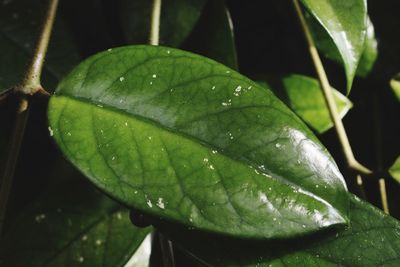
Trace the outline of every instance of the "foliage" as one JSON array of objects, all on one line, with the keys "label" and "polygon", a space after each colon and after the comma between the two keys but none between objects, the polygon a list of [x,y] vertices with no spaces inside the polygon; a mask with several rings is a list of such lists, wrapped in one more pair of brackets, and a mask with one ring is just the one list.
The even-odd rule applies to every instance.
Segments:
[{"label": "foliage", "polygon": [[[399,150],[397,121],[400,59],[397,49],[400,41],[389,29],[399,4],[372,3],[367,9],[367,0],[300,0],[301,10],[295,14],[292,1],[269,1],[179,0],[123,0],[61,1],[41,77],[41,85],[51,96],[39,90],[24,96],[19,89],[27,78],[23,71],[35,54],[35,39],[42,31],[40,21],[47,16],[44,29],[53,23],[46,13],[47,1],[8,0],[1,3],[0,18],[0,115],[4,126],[0,132],[0,169],[1,173],[0,208],[7,192],[7,177],[14,179],[0,243],[0,266],[359,266],[398,266],[400,262],[400,230],[398,202]],[[322,58],[322,67],[311,61],[304,36],[308,29]],[[357,158],[368,164],[372,171],[348,161],[352,149],[337,121],[343,119]],[[381,204],[375,199],[384,198],[382,181],[386,181],[391,216],[372,206]],[[148,46],[150,30],[159,33],[159,46]],[[320,71],[328,74],[332,87],[325,84]],[[306,19],[302,29],[298,23],[303,13]],[[356,176],[364,180],[364,187],[356,183]],[[12,161],[20,153],[15,170]],[[318,74],[315,78],[314,70],[310,62],[314,63]],[[334,95],[330,104],[328,91]],[[24,111],[24,103],[32,107]],[[151,239],[151,260],[148,244]]]}]

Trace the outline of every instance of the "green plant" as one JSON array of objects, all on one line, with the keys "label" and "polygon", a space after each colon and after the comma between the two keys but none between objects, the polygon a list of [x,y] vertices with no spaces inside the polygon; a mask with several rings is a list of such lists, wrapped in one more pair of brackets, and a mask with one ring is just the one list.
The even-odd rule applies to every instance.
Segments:
[{"label": "green plant", "polygon": [[[2,170],[0,193],[0,261],[2,266],[340,266],[399,266],[400,233],[399,212],[396,202],[399,163],[396,121],[381,114],[383,101],[393,103],[392,113],[398,112],[398,103],[391,91],[372,91],[374,127],[366,127],[359,121],[347,131],[342,120],[350,108],[361,109],[366,95],[356,96],[354,105],[347,96],[370,86],[391,86],[397,95],[399,85],[396,76],[400,63],[398,54],[391,52],[400,39],[390,34],[382,34],[382,45],[378,49],[374,28],[375,18],[388,28],[385,4],[374,4],[368,14],[366,0],[296,0],[279,3],[246,4],[223,0],[85,1],[65,1],[61,3],[59,20],[55,20],[58,0],[42,1],[15,0],[2,2],[0,46],[2,50],[0,76],[2,129],[0,139]],[[268,35],[269,30],[284,27],[283,21],[289,20],[291,32],[282,34],[287,51],[277,39],[267,50],[282,49],[290,58],[270,56],[271,62],[262,62],[263,68],[239,69],[247,57],[237,57],[232,24],[227,6],[256,5],[269,5],[272,23],[263,26],[262,33]],[[363,135],[366,128],[374,133],[375,155],[371,158],[354,155],[348,136]],[[36,42],[33,37],[42,10],[47,10]],[[302,74],[294,74],[288,63],[301,65]],[[366,159],[369,168],[360,163],[359,158]],[[236,42],[252,42],[238,36]],[[314,68],[317,78],[307,76]],[[367,200],[382,207],[384,212],[373,206]],[[386,135],[385,128],[388,123],[391,134]],[[383,153],[388,141],[392,146]],[[333,129],[337,134],[327,137]]]}]

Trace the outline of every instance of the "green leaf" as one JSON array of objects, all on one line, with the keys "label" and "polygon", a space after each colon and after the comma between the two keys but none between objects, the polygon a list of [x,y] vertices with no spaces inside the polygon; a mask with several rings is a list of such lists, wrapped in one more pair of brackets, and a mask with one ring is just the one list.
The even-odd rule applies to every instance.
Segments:
[{"label": "green leaf", "polygon": [[[345,65],[338,50],[333,41],[328,34],[314,18],[306,12],[306,17],[309,25],[311,28],[314,39],[318,48],[324,55],[326,57],[334,61],[339,64]],[[364,49],[359,62],[357,69],[356,74],[362,77],[366,77],[371,71],[374,66],[376,60],[378,55],[377,45],[377,41],[375,38],[375,34],[374,27],[372,23],[368,17],[368,24],[364,46]]]},{"label": "green leaf", "polygon": [[389,172],[394,179],[399,182],[400,182],[400,155],[389,169]]},{"label": "green leaf", "polygon": [[[21,79],[26,66],[29,62],[34,47],[36,35],[40,27],[42,20],[42,15],[46,9],[48,1],[42,0],[38,1],[22,0],[16,0],[12,1],[5,1],[0,10],[0,47],[1,51],[0,58],[0,92],[8,88],[17,84]],[[43,84],[45,88],[51,90],[60,78],[74,66],[79,61],[79,56],[71,36],[62,20],[58,18],[55,23],[54,28],[43,72]]]},{"label": "green leaf", "polygon": [[210,266],[216,267],[221,266],[226,267],[237,266],[246,267],[255,266],[262,267],[307,266],[313,267],[338,266],[364,267],[385,266],[400,266],[400,223],[396,220],[364,201],[352,195],[350,213],[350,226],[346,229],[339,232],[332,231],[315,235],[301,240],[297,239],[281,242],[263,242],[245,241],[234,239],[229,239],[214,235],[207,235],[190,232],[181,232],[170,235],[174,241],[179,243],[193,255]]},{"label": "green leaf", "polygon": [[372,70],[374,66],[378,56],[378,45],[377,41],[375,37],[375,32],[374,27],[369,17],[368,16],[366,35],[365,43],[364,46],[364,50],[361,57],[357,70],[356,74],[362,77],[366,77]]},{"label": "green leaf", "polygon": [[332,158],[312,133],[273,93],[221,64],[194,54],[169,48],[148,46],[131,46],[97,54],[82,63],[59,84],[56,95],[51,97],[49,105],[49,123],[57,143],[68,159],[99,187],[120,201],[137,210],[203,230],[250,238],[283,238],[307,233],[346,222],[348,203],[345,183]]},{"label": "green leaf", "polygon": [[400,101],[400,74],[397,74],[396,76],[391,79],[390,84],[391,87],[397,99]]},{"label": "green leaf", "polygon": [[[331,119],[318,80],[306,76],[295,74],[291,74],[280,77],[267,78],[261,81],[258,81],[258,83],[270,89],[303,120],[318,133],[322,133],[333,127],[333,123]],[[335,89],[333,91],[337,107],[341,118],[343,118],[352,106],[351,101]]]},{"label": "green leaf", "polygon": [[215,60],[233,69],[237,70],[238,66],[235,42],[234,38],[233,25],[231,20],[229,11],[226,6],[224,0],[216,0],[212,1],[208,1],[204,8],[201,16],[196,26],[193,30],[191,34],[183,45],[182,48],[189,51],[194,52]]},{"label": "green leaf", "polygon": [[69,180],[52,188],[43,196],[24,211],[14,222],[0,244],[0,260],[2,266],[67,266],[124,266],[149,232],[150,228],[140,229],[131,225],[128,211],[95,190],[82,180]]},{"label": "green leaf", "polygon": [[[206,0],[193,0],[189,1],[185,0],[172,0],[162,4],[160,23],[160,44],[175,47],[179,47],[183,43],[194,27],[200,16],[202,9],[206,2]],[[126,0],[120,0],[119,4],[120,10],[121,23],[124,35],[128,43],[133,44],[145,44],[149,43],[151,13],[153,1],[143,0],[136,1]]]},{"label": "green leaf", "polygon": [[366,0],[338,0],[334,1],[324,0],[301,0],[307,9],[326,31],[336,46],[343,61],[347,80],[347,93],[349,93],[360,59],[364,50],[364,46],[367,26],[367,5]]}]

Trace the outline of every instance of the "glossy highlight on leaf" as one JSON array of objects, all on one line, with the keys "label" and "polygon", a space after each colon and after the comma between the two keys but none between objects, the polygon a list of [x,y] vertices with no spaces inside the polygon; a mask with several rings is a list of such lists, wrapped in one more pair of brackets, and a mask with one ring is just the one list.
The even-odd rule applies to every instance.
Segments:
[{"label": "glossy highlight on leaf", "polygon": [[337,232],[332,231],[318,234],[302,239],[296,239],[280,242],[264,242],[244,241],[224,238],[216,235],[204,235],[203,233],[183,232],[170,233],[170,238],[181,245],[193,256],[197,258],[207,266],[220,267],[287,267],[308,266],[313,267],[348,266],[355,267],[400,266],[400,222],[385,214],[380,210],[352,195],[350,205],[350,224],[348,228]]},{"label": "glossy highlight on leaf", "polygon": [[139,229],[130,224],[128,211],[93,188],[83,180],[69,179],[55,186],[50,187],[47,193],[27,208],[14,222],[0,243],[0,260],[1,266],[15,267],[20,266],[29,266],[33,267],[40,266],[106,266],[112,267],[123,266],[129,260],[151,229],[147,228]]},{"label": "glossy highlight on leaf", "polygon": [[[296,74],[292,74],[281,77],[268,78],[258,82],[268,88],[269,88],[286,104],[301,118],[317,132],[322,133],[333,127],[333,124],[324,98],[318,80],[305,76]],[[352,106],[352,104],[350,100],[335,89],[332,89],[340,117],[343,118]]]},{"label": "glossy highlight on leaf", "polygon": [[197,229],[248,238],[283,238],[307,234],[324,228],[346,223],[348,201],[345,183],[332,158],[302,121],[268,90],[230,69],[212,60],[190,53],[170,48],[147,46],[131,46],[115,49],[95,55],[82,63],[59,84],[56,95],[52,96],[49,105],[49,123],[57,143],[68,159],[99,187],[110,195],[134,209]]},{"label": "glossy highlight on leaf", "polygon": [[338,0],[334,1],[328,0],[301,0],[301,1],[307,9],[326,31],[334,42],[343,60],[347,79],[347,93],[349,93],[360,59],[364,50],[364,46],[367,26],[367,5],[366,0]]}]

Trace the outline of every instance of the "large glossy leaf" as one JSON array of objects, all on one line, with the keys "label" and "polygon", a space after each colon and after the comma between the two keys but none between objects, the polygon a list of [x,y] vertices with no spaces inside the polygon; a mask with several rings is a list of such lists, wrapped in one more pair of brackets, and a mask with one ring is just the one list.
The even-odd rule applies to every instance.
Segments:
[{"label": "large glossy leaf", "polygon": [[394,179],[399,182],[400,182],[400,155],[389,169],[389,172]]},{"label": "large glossy leaf", "polygon": [[213,1],[208,1],[204,8],[201,16],[196,26],[193,30],[191,34],[183,45],[182,48],[189,51],[194,52],[215,60],[233,69],[237,70],[238,66],[235,42],[234,37],[233,26],[228,9],[227,8],[224,0],[215,0]]},{"label": "large glossy leaf", "polygon": [[136,228],[130,224],[128,211],[95,190],[88,184],[81,181],[68,180],[53,188],[33,204],[16,219],[1,242],[0,247],[0,254],[1,266],[73,266],[123,266],[130,258],[150,230]]},{"label": "large glossy leaf", "polygon": [[[206,0],[193,0],[189,1],[185,0],[170,0],[172,1],[163,2],[162,5],[160,23],[160,44],[161,44],[173,47],[178,47],[183,43],[194,27],[201,14],[202,9],[206,2]],[[120,0],[119,3],[121,15],[121,23],[125,37],[128,43],[135,44],[145,44],[149,43],[151,13],[153,1],[143,0],[136,1],[126,0]]]},{"label": "large glossy leaf", "polygon": [[251,238],[280,238],[312,232],[334,225],[345,223],[348,205],[346,187],[334,161],[312,133],[273,93],[230,69],[214,61],[183,51],[161,47],[145,46],[132,46],[101,53],[83,62],[59,84],[56,95],[52,97],[49,106],[49,121],[55,140],[69,160],[74,164],[92,181],[106,192],[135,209],[204,230]]},{"label": "large glossy leaf", "polygon": [[[326,57],[338,63],[343,65],[345,68],[345,63],[344,63],[339,51],[335,44],[329,35],[319,23],[308,13],[306,17],[309,25],[312,29],[312,33],[318,48],[324,55]],[[368,75],[372,69],[374,65],[378,55],[377,42],[375,35],[374,27],[372,23],[368,17],[368,23],[363,51],[357,68],[356,74],[360,76],[364,77]]]},{"label": "large glossy leaf", "polygon": [[[0,58],[0,92],[9,87],[14,85],[20,81],[25,67],[29,62],[32,51],[34,46],[36,35],[39,29],[48,1],[42,0],[38,1],[20,0],[4,1],[0,10],[0,47],[1,51]],[[52,89],[58,80],[78,62],[79,56],[73,42],[72,38],[63,22],[58,18],[55,23],[54,29],[46,59],[43,76],[43,85],[47,88]]]},{"label": "large glossy leaf", "polygon": [[282,242],[264,242],[244,241],[224,238],[219,236],[185,232],[170,234],[174,241],[179,242],[183,249],[189,249],[190,253],[204,262],[208,266],[219,267],[231,267],[235,266],[248,267],[284,267],[308,266],[312,267],[339,266],[359,267],[400,266],[400,223],[396,220],[371,205],[352,196],[350,212],[350,226],[346,229],[339,232],[332,231],[315,235],[305,239],[298,239]]},{"label": "large glossy leaf", "polygon": [[349,94],[356,70],[364,49],[365,38],[367,26],[367,5],[366,0],[338,0],[334,1],[330,0],[301,0],[307,9],[326,31],[329,35],[335,44],[344,64],[347,80],[347,91]]},{"label": "large glossy leaf", "polygon": [[[285,103],[300,117],[315,130],[319,133],[322,133],[333,127],[333,123],[331,119],[318,80],[302,75],[292,74],[281,77],[268,78],[263,80],[260,80],[259,83],[272,89],[277,96]],[[333,91],[337,107],[341,118],[343,118],[352,106],[351,101],[335,89]]]}]

